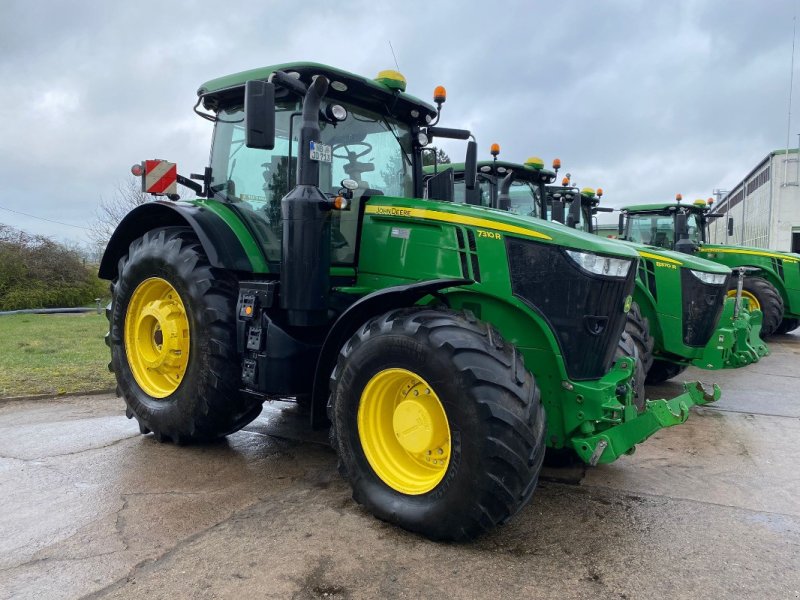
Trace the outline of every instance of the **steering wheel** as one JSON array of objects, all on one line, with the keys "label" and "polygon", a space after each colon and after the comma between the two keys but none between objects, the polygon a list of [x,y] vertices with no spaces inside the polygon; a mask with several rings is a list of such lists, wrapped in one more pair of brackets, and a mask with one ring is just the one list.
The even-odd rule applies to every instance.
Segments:
[{"label": "steering wheel", "polygon": [[[372,145],[366,142],[354,142],[343,144],[335,145],[332,155],[334,157],[342,159],[346,159],[350,161],[354,161],[372,151]],[[365,147],[364,151],[358,152],[352,151],[348,148],[351,146],[358,147]],[[346,155],[336,154],[334,150],[344,148]]]}]

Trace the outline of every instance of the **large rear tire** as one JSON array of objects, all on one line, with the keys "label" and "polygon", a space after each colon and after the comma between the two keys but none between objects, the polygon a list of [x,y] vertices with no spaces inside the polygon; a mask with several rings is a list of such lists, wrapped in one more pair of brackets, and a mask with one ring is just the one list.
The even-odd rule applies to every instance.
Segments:
[{"label": "large rear tire", "polygon": [[366,323],[343,347],[331,378],[331,395],[328,408],[331,426],[331,442],[340,457],[340,470],[353,487],[353,498],[381,519],[436,540],[468,540],[507,520],[528,502],[537,483],[545,448],[545,415],[536,384],[518,352],[492,327],[467,314],[421,308],[391,311]]},{"label": "large rear tire", "polygon": [[127,405],[126,415],[137,418],[142,433],[152,432],[158,440],[179,443],[209,441],[237,431],[260,414],[261,402],[239,393],[240,367],[236,351],[235,310],[237,298],[237,282],[228,272],[211,267],[198,240],[189,228],[170,227],[151,231],[131,243],[128,254],[120,260],[118,278],[112,285],[112,303],[109,311],[110,329],[107,339],[111,350],[112,364],[119,390]]},{"label": "large rear tire", "polygon": [[[783,299],[778,291],[770,282],[763,278],[754,276],[746,276],[743,282],[743,296],[749,300],[751,307],[761,310],[763,318],[760,337],[765,338],[777,332],[782,323],[785,308]],[[736,286],[736,281],[732,280],[728,296],[735,296]]]}]

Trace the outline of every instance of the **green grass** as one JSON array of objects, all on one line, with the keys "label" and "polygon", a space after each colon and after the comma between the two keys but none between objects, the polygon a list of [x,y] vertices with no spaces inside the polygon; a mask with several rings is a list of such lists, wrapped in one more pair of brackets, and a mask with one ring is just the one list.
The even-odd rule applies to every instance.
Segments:
[{"label": "green grass", "polygon": [[93,312],[88,314],[16,315],[0,316],[0,397],[23,396],[38,394],[52,394],[113,389],[115,385],[114,377],[108,370],[107,365],[110,359],[109,351],[103,340],[108,327],[106,317]]}]

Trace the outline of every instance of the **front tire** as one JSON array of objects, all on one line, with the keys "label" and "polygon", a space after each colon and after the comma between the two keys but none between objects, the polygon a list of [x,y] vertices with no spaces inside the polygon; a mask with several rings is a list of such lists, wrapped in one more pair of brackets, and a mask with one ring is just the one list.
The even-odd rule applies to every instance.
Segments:
[{"label": "front tire", "polygon": [[615,359],[624,356],[632,356],[636,362],[633,379],[634,403],[640,413],[644,410],[646,403],[645,381],[653,362],[653,354],[654,338],[650,335],[648,319],[643,316],[637,303],[633,303],[627,315],[625,329],[619,341]]},{"label": "front tire", "polygon": [[797,329],[800,325],[800,319],[794,318],[784,318],[781,323],[778,327],[774,332],[774,334],[784,335],[789,333]]},{"label": "front tire", "polygon": [[158,440],[179,443],[210,441],[236,431],[251,421],[260,413],[262,403],[240,394],[238,387],[240,375],[235,331],[236,281],[229,273],[211,267],[198,240],[190,229],[171,227],[151,231],[131,243],[128,254],[120,260],[118,278],[112,286],[112,304],[109,312],[110,328],[108,339],[119,392],[127,404],[126,414],[137,419],[142,433],[152,432]]},{"label": "front tire", "polygon": [[685,371],[688,365],[681,365],[661,360],[655,359],[647,375],[646,383],[651,384],[658,384],[673,378]]},{"label": "front tire", "polygon": [[381,519],[436,540],[468,540],[507,520],[528,503],[537,483],[545,448],[545,417],[536,383],[514,347],[506,343],[495,329],[466,314],[421,308],[392,311],[366,323],[343,347],[331,379],[331,395],[328,409],[331,422],[331,442],[340,457],[340,470],[353,487],[353,498]]},{"label": "front tire", "polygon": [[[782,324],[785,307],[783,299],[778,291],[770,282],[763,278],[752,276],[746,276],[743,282],[742,296],[749,299],[751,307],[761,310],[763,317],[761,332],[762,340],[776,332]],[[728,295],[735,297],[736,291],[736,281],[732,281]]]}]

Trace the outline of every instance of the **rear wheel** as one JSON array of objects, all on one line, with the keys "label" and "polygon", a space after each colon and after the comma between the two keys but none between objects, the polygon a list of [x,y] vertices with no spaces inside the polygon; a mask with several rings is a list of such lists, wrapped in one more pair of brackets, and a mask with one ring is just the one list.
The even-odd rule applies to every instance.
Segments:
[{"label": "rear wheel", "polygon": [[129,253],[121,259],[118,278],[112,286],[112,305],[108,313],[110,324],[108,340],[119,391],[127,405],[127,416],[136,418],[143,433],[152,432],[158,440],[180,443],[211,440],[236,431],[254,419],[261,411],[261,403],[240,394],[238,387],[240,372],[236,349],[235,314],[237,287],[235,279],[226,272],[211,268],[196,236],[187,228],[161,228],[147,233],[130,244]]},{"label": "rear wheel", "polygon": [[681,365],[657,359],[655,359],[647,375],[646,383],[651,384],[658,384],[673,378],[686,370],[688,365]]},{"label": "rear wheel", "polygon": [[794,318],[784,318],[781,323],[775,331],[774,334],[786,334],[792,332],[800,326],[800,319]]},{"label": "rear wheel", "polygon": [[354,499],[380,518],[436,540],[467,540],[507,520],[525,505],[534,491],[545,450],[545,417],[536,383],[514,347],[506,343],[495,329],[464,314],[422,308],[392,311],[367,323],[343,347],[331,380],[331,395],[328,409],[331,422],[331,441],[340,458],[340,470],[352,485]]},{"label": "rear wheel", "polygon": [[[761,330],[761,337],[764,338],[777,332],[783,320],[784,308],[784,302],[778,290],[768,281],[760,277],[746,276],[743,282],[742,298],[748,298],[751,308],[760,310],[763,314],[763,320]],[[728,293],[729,297],[736,297],[736,281],[734,280]]]}]

